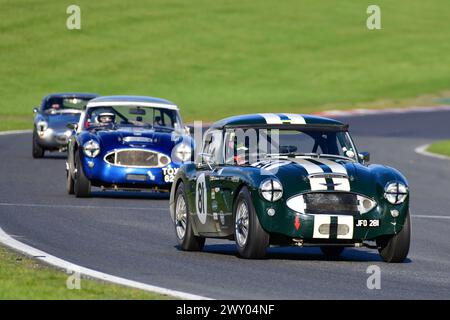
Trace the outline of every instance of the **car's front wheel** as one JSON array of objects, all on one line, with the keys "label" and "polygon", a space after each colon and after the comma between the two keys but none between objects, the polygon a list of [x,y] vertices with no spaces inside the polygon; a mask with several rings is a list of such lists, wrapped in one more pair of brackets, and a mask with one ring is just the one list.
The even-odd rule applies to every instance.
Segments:
[{"label": "car's front wheel", "polygon": [[192,222],[191,217],[189,212],[189,208],[185,191],[184,184],[181,182],[176,191],[175,197],[174,212],[174,226],[178,244],[182,250],[189,251],[200,251],[204,248],[205,239],[204,237],[196,236],[192,228]]},{"label": "car's front wheel", "polygon": [[269,235],[262,227],[260,223],[251,199],[250,193],[246,187],[243,187],[237,197],[234,209],[235,225],[235,240],[238,252],[241,257],[249,259],[259,259],[264,258],[269,242]]},{"label": "car's front wheel", "polygon": [[80,156],[78,151],[76,151],[75,158],[75,170],[74,188],[74,192],[76,197],[89,197],[90,193],[91,185],[89,180],[84,173],[82,165]]},{"label": "car's front wheel", "polygon": [[42,158],[44,157],[45,149],[40,146],[37,140],[37,135],[36,131],[33,132],[32,145],[32,154],[33,158]]},{"label": "car's front wheel", "polygon": [[404,225],[400,232],[394,235],[380,237],[376,241],[380,255],[385,262],[396,263],[403,262],[406,258],[408,254],[410,245],[410,237],[411,231],[410,216],[409,211],[406,216]]}]

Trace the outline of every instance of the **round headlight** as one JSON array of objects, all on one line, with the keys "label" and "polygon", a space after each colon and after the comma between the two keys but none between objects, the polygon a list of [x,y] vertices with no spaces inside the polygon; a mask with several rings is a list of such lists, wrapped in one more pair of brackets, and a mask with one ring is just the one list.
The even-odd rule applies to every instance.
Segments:
[{"label": "round headlight", "polygon": [[96,157],[100,152],[100,148],[99,144],[95,141],[94,140],[90,140],[84,144],[83,147],[84,154],[89,157]]},{"label": "round headlight", "polygon": [[178,162],[182,162],[180,163],[186,162],[191,160],[192,152],[192,148],[188,145],[184,143],[180,143],[175,146],[172,153],[172,159],[174,159]]},{"label": "round headlight", "polygon": [[45,121],[39,121],[37,124],[37,130],[41,132],[42,132],[48,129],[48,123]]},{"label": "round headlight", "polygon": [[278,200],[282,197],[283,193],[283,189],[281,183],[277,180],[271,179],[267,179],[262,182],[260,186],[260,190],[262,197],[268,201],[269,201],[273,202]]},{"label": "round headlight", "polygon": [[403,183],[399,182],[389,182],[385,187],[385,191],[384,196],[387,201],[392,204],[399,204],[403,203],[406,199],[408,194],[408,189]]}]

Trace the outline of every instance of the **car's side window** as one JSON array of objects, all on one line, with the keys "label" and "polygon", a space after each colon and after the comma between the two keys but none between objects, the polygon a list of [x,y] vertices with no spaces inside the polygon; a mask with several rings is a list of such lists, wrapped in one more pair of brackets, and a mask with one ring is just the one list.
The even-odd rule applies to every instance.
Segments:
[{"label": "car's side window", "polygon": [[205,154],[209,155],[209,159],[207,159],[203,156],[202,161],[202,163],[206,163],[206,159],[209,163],[216,164],[220,164],[222,160],[221,158],[222,136],[222,132],[218,130],[216,130],[207,134],[207,135],[204,140],[202,151],[203,154]]}]

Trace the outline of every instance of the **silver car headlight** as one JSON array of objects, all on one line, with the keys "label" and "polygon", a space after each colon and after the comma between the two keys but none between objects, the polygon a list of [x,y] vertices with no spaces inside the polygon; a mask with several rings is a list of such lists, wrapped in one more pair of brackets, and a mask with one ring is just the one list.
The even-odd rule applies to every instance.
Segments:
[{"label": "silver car headlight", "polygon": [[408,195],[408,190],[407,186],[400,182],[389,182],[385,187],[385,191],[384,196],[387,201],[392,204],[399,204],[403,203],[406,199]]},{"label": "silver car headlight", "polygon": [[175,146],[172,152],[172,159],[176,159],[179,162],[186,162],[191,160],[192,153],[192,149],[189,145],[184,143],[180,143]]},{"label": "silver car headlight", "polygon": [[261,183],[260,187],[260,191],[263,198],[269,201],[273,202],[278,200],[282,197],[283,193],[283,189],[281,184],[278,180],[272,179],[266,179]]},{"label": "silver car headlight", "polygon": [[42,120],[37,123],[37,131],[42,132],[43,132],[48,129],[48,124],[47,122]]},{"label": "silver car headlight", "polygon": [[84,144],[83,147],[83,151],[85,155],[92,158],[97,156],[100,152],[100,148],[99,144],[95,141],[94,140],[90,140]]}]

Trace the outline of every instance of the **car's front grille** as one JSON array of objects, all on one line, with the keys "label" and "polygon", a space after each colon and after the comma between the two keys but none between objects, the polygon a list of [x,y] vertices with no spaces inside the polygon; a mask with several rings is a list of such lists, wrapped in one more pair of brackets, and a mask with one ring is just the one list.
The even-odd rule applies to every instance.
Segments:
[{"label": "car's front grille", "polygon": [[105,161],[111,164],[119,166],[136,167],[159,167],[158,154],[157,152],[142,150],[130,150],[119,150],[109,154],[105,157]]},{"label": "car's front grille", "polygon": [[309,193],[303,195],[306,208],[305,209],[305,213],[314,214],[337,214],[335,215],[343,214],[347,214],[352,215],[358,213],[358,202],[357,195],[352,193],[342,193],[320,192],[315,192]]}]

